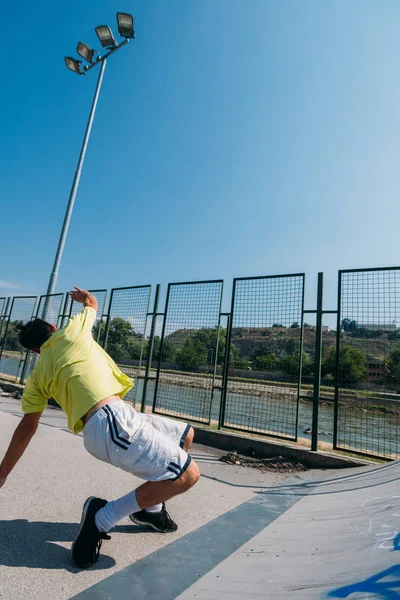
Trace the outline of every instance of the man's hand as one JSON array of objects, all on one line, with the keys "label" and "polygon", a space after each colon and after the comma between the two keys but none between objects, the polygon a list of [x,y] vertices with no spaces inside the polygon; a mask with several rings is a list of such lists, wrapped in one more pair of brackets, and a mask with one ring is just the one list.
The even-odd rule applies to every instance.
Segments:
[{"label": "man's hand", "polygon": [[5,455],[0,465],[0,488],[5,484],[7,476],[9,475],[25,451],[37,429],[41,414],[41,412],[37,412],[35,413],[25,414],[21,420],[14,433]]},{"label": "man's hand", "polygon": [[85,307],[90,307],[97,311],[98,305],[97,301],[94,295],[87,290],[83,290],[75,286],[75,289],[70,291],[70,296],[72,300],[76,302],[83,303]]},{"label": "man's hand", "polygon": [[75,302],[84,303],[87,298],[90,294],[87,290],[83,290],[75,286],[74,290],[70,290],[70,296]]}]

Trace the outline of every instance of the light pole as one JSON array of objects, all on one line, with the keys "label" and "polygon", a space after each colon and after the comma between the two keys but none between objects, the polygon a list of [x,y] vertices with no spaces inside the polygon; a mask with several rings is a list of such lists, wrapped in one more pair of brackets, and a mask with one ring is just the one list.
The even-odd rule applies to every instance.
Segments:
[{"label": "light pole", "polygon": [[118,31],[120,36],[126,38],[119,45],[115,39],[111,30],[107,25],[94,28],[96,33],[106,53],[102,56],[97,52],[82,42],[78,42],[77,52],[88,64],[71,57],[65,57],[65,62],[68,69],[80,75],[84,75],[90,70],[100,64],[101,65],[93,100],[73,181],[66,211],[53,266],[49,281],[43,310],[41,318],[46,319],[49,303],[49,296],[54,294],[61,260],[64,248],[71,217],[80,179],[82,168],[93,122],[107,59],[111,55],[128,43],[135,36],[132,16],[126,13],[117,13]]}]

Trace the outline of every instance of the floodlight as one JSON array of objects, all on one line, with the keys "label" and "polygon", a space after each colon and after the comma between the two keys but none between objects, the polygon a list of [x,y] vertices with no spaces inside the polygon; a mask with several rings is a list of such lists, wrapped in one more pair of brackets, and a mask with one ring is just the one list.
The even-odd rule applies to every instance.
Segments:
[{"label": "floodlight", "polygon": [[87,45],[81,42],[79,42],[77,46],[77,53],[88,62],[92,64],[94,56],[96,53],[96,51],[92,49]]},{"label": "floodlight", "polygon": [[125,13],[117,13],[118,31],[121,36],[127,38],[134,38],[135,34],[133,24],[133,19],[132,15]]},{"label": "floodlight", "polygon": [[113,36],[112,32],[109,26],[105,25],[101,26],[99,26],[95,28],[96,33],[98,36],[101,43],[104,48],[112,47],[117,45],[117,43]]},{"label": "floodlight", "polygon": [[84,70],[82,67],[82,61],[77,60],[71,57],[65,57],[65,61],[67,68],[74,72],[78,74],[84,74]]}]

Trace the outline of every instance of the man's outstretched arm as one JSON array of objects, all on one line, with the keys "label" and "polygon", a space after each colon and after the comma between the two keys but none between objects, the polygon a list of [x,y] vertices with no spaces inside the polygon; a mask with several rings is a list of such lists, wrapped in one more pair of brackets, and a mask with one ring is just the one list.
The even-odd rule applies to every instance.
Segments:
[{"label": "man's outstretched arm", "polygon": [[25,451],[37,429],[40,417],[42,413],[40,412],[25,414],[14,433],[5,455],[0,465],[0,489],[4,484],[8,476],[11,472]]},{"label": "man's outstretched arm", "polygon": [[76,302],[83,303],[83,306],[93,308],[97,313],[98,305],[97,300],[94,295],[87,291],[88,290],[83,290],[75,286],[75,290],[70,291],[70,295],[72,299]]}]

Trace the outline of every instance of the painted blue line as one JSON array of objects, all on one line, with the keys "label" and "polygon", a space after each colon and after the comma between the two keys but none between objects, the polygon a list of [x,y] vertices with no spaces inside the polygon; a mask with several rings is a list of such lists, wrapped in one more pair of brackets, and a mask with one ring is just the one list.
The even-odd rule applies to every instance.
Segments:
[{"label": "painted blue line", "polygon": [[[69,600],[120,600],[120,598],[148,598],[154,600],[174,600],[198,580],[275,520],[310,492],[312,488],[305,485],[298,485],[292,490],[283,489],[279,494],[279,488],[275,488],[272,494],[260,494],[230,511],[146,557],[127,567],[75,596]],[[103,545],[103,553],[108,546]]]}]

